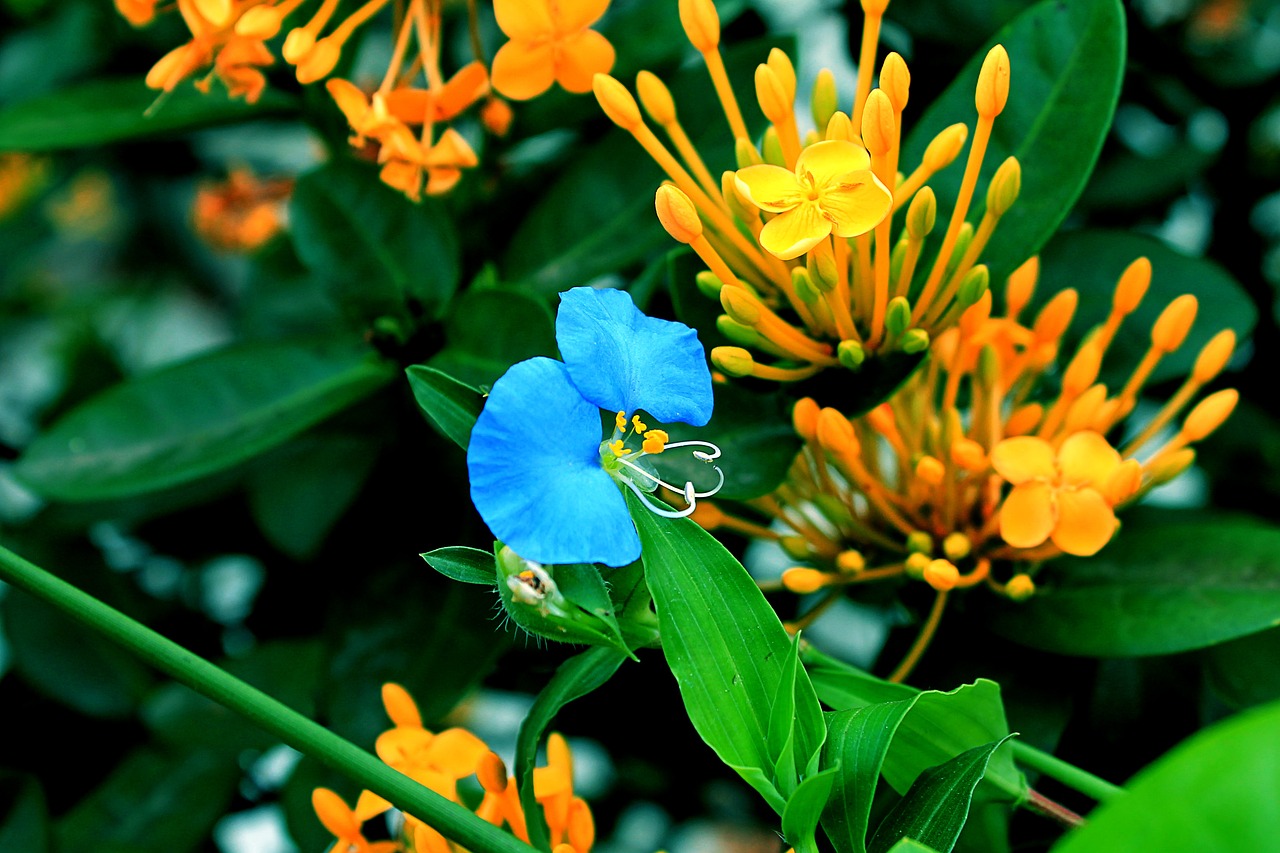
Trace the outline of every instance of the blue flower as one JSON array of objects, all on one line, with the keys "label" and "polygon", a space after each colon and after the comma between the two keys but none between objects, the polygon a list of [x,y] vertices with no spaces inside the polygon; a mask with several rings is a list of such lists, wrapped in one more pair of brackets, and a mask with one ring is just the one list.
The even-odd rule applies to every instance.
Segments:
[{"label": "blue flower", "polygon": [[[640,557],[640,541],[629,516],[621,487],[632,488],[654,511],[665,512],[643,497],[662,482],[640,458],[663,450],[697,442],[668,443],[665,432],[649,429],[636,414],[641,409],[657,420],[703,426],[710,420],[713,402],[710,374],[696,332],[682,324],[644,316],[626,292],[577,287],[562,294],[555,335],[564,361],[537,356],[512,366],[494,385],[472,431],[467,456],[473,502],[494,535],[522,557],[543,564],[597,562],[612,566],[626,565]],[[612,438],[603,437],[601,408],[615,414]],[[683,492],[690,501],[705,496],[686,483]],[[642,436],[643,448],[626,447],[631,436]],[[719,453],[694,453],[707,462]]]}]

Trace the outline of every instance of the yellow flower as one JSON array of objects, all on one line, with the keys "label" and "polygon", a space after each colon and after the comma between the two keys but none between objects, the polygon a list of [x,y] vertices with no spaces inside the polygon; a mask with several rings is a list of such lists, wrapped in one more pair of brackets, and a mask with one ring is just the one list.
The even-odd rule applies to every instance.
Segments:
[{"label": "yellow flower", "polygon": [[1016,548],[1034,548],[1049,540],[1065,553],[1088,557],[1105,546],[1116,530],[1118,522],[1112,508],[1116,501],[1128,496],[1123,485],[1130,477],[1130,463],[1122,463],[1121,455],[1098,432],[1082,431],[1069,436],[1055,453],[1053,446],[1043,439],[1032,436],[1013,437],[999,442],[991,452],[991,464],[999,474],[1013,486],[1000,511],[1000,533],[1005,542]]},{"label": "yellow flower", "polygon": [[610,0],[494,0],[494,10],[499,26],[510,40],[499,49],[493,60],[492,77],[494,88],[506,97],[516,100],[527,100],[544,93],[556,81],[569,92],[580,93],[591,91],[595,73],[606,73],[612,68],[615,57],[614,48],[604,36],[589,27],[606,12]]},{"label": "yellow flower", "polygon": [[788,260],[799,257],[832,234],[844,238],[857,236],[872,230],[889,212],[893,203],[893,195],[870,170],[870,157],[862,147],[844,140],[827,140],[807,146],[798,157],[794,171],[768,164],[753,165],[736,171],[736,186],[745,197],[762,210],[777,215],[764,225],[759,234],[760,245],[778,258]]}]

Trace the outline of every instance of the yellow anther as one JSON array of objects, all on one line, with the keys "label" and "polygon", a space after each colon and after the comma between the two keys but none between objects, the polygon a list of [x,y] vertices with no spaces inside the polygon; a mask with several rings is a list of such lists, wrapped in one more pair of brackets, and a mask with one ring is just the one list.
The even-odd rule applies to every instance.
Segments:
[{"label": "yellow anther", "polygon": [[710,356],[714,365],[727,375],[737,378],[752,376],[754,369],[754,360],[750,352],[739,347],[719,346],[712,349]]},{"label": "yellow anther", "polygon": [[918,479],[932,486],[937,486],[942,483],[945,475],[945,467],[942,462],[933,456],[925,455],[918,460],[915,467],[915,472]]},{"label": "yellow anther", "polygon": [[628,454],[632,452],[631,448],[626,448],[623,441],[620,438],[610,443],[609,447],[611,451],[615,456],[620,457]]},{"label": "yellow anther", "polygon": [[1195,319],[1198,307],[1196,296],[1185,294],[1178,297],[1167,306],[1153,326],[1151,337],[1153,349],[1169,354],[1179,348],[1185,339]]},{"label": "yellow anther", "polygon": [[882,89],[874,89],[870,93],[864,108],[862,120],[862,139],[869,153],[874,156],[884,156],[892,150],[896,135],[896,119],[891,101]]},{"label": "yellow anther", "polygon": [[762,112],[774,125],[780,125],[792,119],[793,102],[787,98],[785,85],[776,72],[768,64],[759,64],[756,69],[754,78],[757,98]]},{"label": "yellow anther", "polygon": [[817,439],[824,449],[838,456],[854,456],[860,452],[860,443],[848,418],[833,408],[827,407],[820,410],[817,422]]},{"label": "yellow anther", "polygon": [[802,567],[793,567],[785,570],[782,574],[781,578],[783,586],[790,591],[799,594],[809,594],[821,589],[829,583],[832,577],[828,574],[812,568]]},{"label": "yellow anther", "polygon": [[1198,441],[1206,437],[1220,426],[1231,414],[1238,402],[1239,394],[1235,389],[1224,389],[1206,397],[1197,404],[1187,416],[1183,423],[1182,434],[1188,441]]},{"label": "yellow anther", "polygon": [[1121,316],[1126,316],[1136,309],[1147,292],[1152,276],[1151,262],[1146,257],[1139,257],[1130,264],[1122,274],[1117,284],[1113,298],[1113,312]]},{"label": "yellow anther", "polygon": [[1191,376],[1193,381],[1199,384],[1203,384],[1210,381],[1220,373],[1232,356],[1236,341],[1236,336],[1233,330],[1227,329],[1221,331],[1210,340],[1202,349],[1197,358]]},{"label": "yellow anther", "polygon": [[1040,343],[1057,341],[1062,335],[1070,324],[1078,303],[1078,292],[1070,288],[1059,292],[1043,307],[1037,316],[1033,326],[1034,335]]},{"label": "yellow anther", "polygon": [[642,449],[644,453],[651,454],[659,454],[663,452],[669,439],[668,435],[664,430],[654,429],[645,437],[642,443]]},{"label": "yellow anther", "polygon": [[1003,216],[1013,205],[1019,195],[1021,183],[1021,171],[1019,162],[1016,157],[1011,156],[1004,161],[993,176],[987,192],[987,204],[989,212],[996,216]]},{"label": "yellow anther", "polygon": [[703,226],[693,203],[683,191],[671,185],[665,184],[657,189],[655,197],[655,210],[662,226],[675,240],[689,245],[702,236]]},{"label": "yellow anther", "polygon": [[946,128],[934,137],[927,147],[921,162],[930,173],[935,173],[945,168],[955,160],[963,148],[967,139],[968,129],[964,123],[957,123]]},{"label": "yellow anther", "polygon": [[983,62],[975,92],[975,106],[980,117],[992,119],[1002,112],[1007,102],[1010,84],[1010,60],[1003,45],[996,45],[988,53]]},{"label": "yellow anther", "polygon": [[896,52],[891,52],[886,56],[882,66],[880,76],[880,87],[890,99],[895,112],[900,113],[904,110],[907,104],[909,95],[910,73],[904,59]]},{"label": "yellow anther", "polygon": [[640,418],[638,414],[632,417],[631,421],[634,431],[638,434],[644,434],[649,428]]},{"label": "yellow anther", "polygon": [[476,775],[485,791],[493,793],[502,793],[506,789],[508,782],[508,774],[506,766],[500,757],[493,752],[489,752],[481,758],[476,770]]},{"label": "yellow anther", "polygon": [[932,559],[925,553],[921,552],[913,552],[908,556],[904,562],[904,570],[907,575],[915,579],[923,579],[925,571]]},{"label": "yellow anther", "polygon": [[645,69],[637,73],[636,86],[640,101],[645,110],[654,121],[660,125],[665,126],[677,121],[677,114],[673,99],[668,88],[657,76]]},{"label": "yellow anther", "polygon": [[627,426],[628,420],[624,411],[618,411],[615,416],[615,428],[618,430],[625,430]]},{"label": "yellow anther", "polygon": [[981,473],[989,467],[989,461],[982,445],[976,441],[966,438],[959,438],[951,446],[950,454],[953,461],[960,467],[970,472]]},{"label": "yellow anther", "polygon": [[909,206],[905,221],[908,235],[912,240],[921,240],[931,232],[935,224],[937,206],[935,192],[929,187],[924,187],[915,194]]},{"label": "yellow anther", "polygon": [[929,562],[923,572],[923,580],[937,591],[946,591],[954,588],[959,579],[959,570],[947,559],[936,559]]},{"label": "yellow anther", "polygon": [[839,571],[844,573],[851,574],[857,573],[863,571],[866,565],[865,559],[862,553],[856,550],[850,549],[841,552],[836,559],[836,565]]},{"label": "yellow anther", "polygon": [[797,401],[792,411],[792,423],[798,435],[806,441],[815,441],[817,436],[817,423],[820,411],[818,404],[812,398],[806,397]]},{"label": "yellow anther", "polygon": [[1014,601],[1024,601],[1034,595],[1036,588],[1031,576],[1021,573],[1012,577],[1005,586],[1005,594]]},{"label": "yellow anther", "polygon": [[678,10],[680,19],[687,37],[693,46],[702,54],[717,50],[720,36],[720,21],[712,0],[679,0]]},{"label": "yellow anther", "polygon": [[1034,294],[1039,272],[1039,256],[1032,256],[1015,270],[1008,278],[1005,293],[1006,312],[1009,318],[1015,319],[1022,310],[1030,301]]},{"label": "yellow anther", "polygon": [[958,531],[950,534],[943,539],[943,551],[948,559],[954,561],[963,559],[971,554],[972,544],[968,536]]},{"label": "yellow anther", "polygon": [[593,78],[593,91],[602,109],[611,121],[625,130],[632,130],[643,124],[639,107],[635,99],[622,83],[608,74],[598,73]]}]

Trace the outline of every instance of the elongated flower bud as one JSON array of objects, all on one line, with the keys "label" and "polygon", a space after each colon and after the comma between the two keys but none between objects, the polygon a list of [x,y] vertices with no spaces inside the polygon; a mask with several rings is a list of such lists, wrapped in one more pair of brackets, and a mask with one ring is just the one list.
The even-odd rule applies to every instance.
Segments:
[{"label": "elongated flower bud", "polygon": [[782,50],[776,47],[771,49],[767,60],[767,64],[777,77],[783,88],[785,99],[788,103],[794,103],[797,85],[796,71],[788,55]]},{"label": "elongated flower bud", "polygon": [[931,232],[935,224],[937,206],[936,197],[932,189],[926,186],[916,193],[908,207],[905,223],[909,237],[914,240],[921,240]]},{"label": "elongated flower bud", "polygon": [[665,126],[677,120],[676,108],[669,90],[660,78],[645,69],[637,74],[636,85],[641,104],[655,123]]},{"label": "elongated flower bud", "polygon": [[1184,294],[1171,302],[1161,314],[1153,326],[1151,338],[1153,348],[1168,354],[1177,350],[1185,339],[1195,319],[1199,303],[1194,295]]},{"label": "elongated flower bud", "polygon": [[1220,426],[1231,414],[1238,402],[1239,394],[1235,389],[1224,389],[1206,397],[1197,404],[1187,416],[1181,431],[1188,441],[1198,441],[1206,437]]},{"label": "elongated flower bud", "polygon": [[994,118],[1002,112],[1007,102],[1010,84],[1010,64],[1008,55],[1003,45],[996,45],[988,53],[983,63],[975,92],[975,104],[978,114],[984,118]]},{"label": "elongated flower bud", "polygon": [[710,356],[712,361],[715,366],[729,376],[737,378],[749,376],[753,373],[754,360],[750,352],[739,347],[720,346],[712,349]]},{"label": "elongated flower bud", "polygon": [[897,52],[891,52],[885,57],[880,74],[880,86],[888,96],[895,111],[900,114],[905,108],[909,97],[910,75],[906,62]]},{"label": "elongated flower bud", "polygon": [[817,422],[820,411],[818,404],[812,398],[806,397],[797,401],[792,411],[792,421],[797,434],[806,441],[814,441],[817,436]]},{"label": "elongated flower bud", "polygon": [[1117,284],[1113,297],[1113,311],[1120,316],[1126,316],[1136,309],[1147,292],[1152,276],[1151,262],[1146,257],[1138,257],[1127,267]]},{"label": "elongated flower bud", "polygon": [[593,91],[602,109],[611,121],[625,130],[632,130],[643,123],[639,107],[635,99],[622,83],[608,74],[598,73],[593,76]]},{"label": "elongated flower bud", "polygon": [[860,450],[860,443],[849,420],[837,410],[828,407],[821,410],[817,420],[817,439],[824,449],[836,455],[856,455]]},{"label": "elongated flower bud", "polygon": [[670,184],[658,187],[655,198],[656,213],[664,229],[679,242],[687,244],[691,243],[702,235],[702,223],[692,202],[685,193]]},{"label": "elongated flower bud", "polygon": [[793,103],[787,96],[785,85],[774,70],[768,64],[759,64],[756,69],[754,78],[757,97],[762,113],[775,125],[782,124],[792,117]]},{"label": "elongated flower bud", "polygon": [[821,132],[824,132],[831,118],[836,111],[839,103],[839,96],[834,75],[829,69],[823,68],[816,74],[811,100],[812,112],[816,128]]},{"label": "elongated flower bud", "polygon": [[1226,329],[1221,331],[1204,346],[1198,356],[1193,369],[1192,377],[1195,382],[1202,384],[1209,382],[1220,373],[1232,356],[1236,341],[1236,336],[1233,330]]},{"label": "elongated flower bud", "polygon": [[953,162],[959,154],[967,140],[968,128],[964,123],[957,123],[946,128],[935,136],[926,149],[922,161],[926,169],[931,172],[937,172],[945,168]]},{"label": "elongated flower bud", "polygon": [[1033,296],[1038,278],[1039,266],[1039,256],[1032,256],[1015,270],[1008,278],[1005,293],[1006,310],[1009,317],[1015,318],[1029,302]]},{"label": "elongated flower bud", "polygon": [[686,35],[693,46],[702,54],[717,50],[720,36],[720,20],[712,0],[679,0],[679,16]]},{"label": "elongated flower bud", "polygon": [[896,133],[896,121],[891,101],[882,89],[875,89],[870,92],[864,108],[862,124],[862,138],[868,152],[874,156],[883,156],[893,149]]},{"label": "elongated flower bud", "polygon": [[997,216],[1002,216],[1012,207],[1020,192],[1021,180],[1021,170],[1019,162],[1016,157],[1011,156],[1004,161],[993,176],[987,192],[987,205],[990,212]]}]

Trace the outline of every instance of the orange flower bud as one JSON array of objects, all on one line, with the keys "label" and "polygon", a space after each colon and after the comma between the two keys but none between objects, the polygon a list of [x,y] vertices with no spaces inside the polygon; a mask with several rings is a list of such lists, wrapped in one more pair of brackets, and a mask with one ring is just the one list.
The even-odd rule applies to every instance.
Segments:
[{"label": "orange flower bud", "polygon": [[[664,229],[677,241],[687,244],[691,243],[702,235],[702,224],[692,201],[679,189],[671,185],[664,185],[658,188],[655,198],[655,207],[657,215]],[[721,290],[730,290],[736,288],[724,288]]]},{"label": "orange flower bud", "polygon": [[502,793],[506,789],[508,782],[508,774],[506,766],[500,757],[492,752],[488,752],[480,760],[477,766],[476,775],[485,791],[496,793]]},{"label": "orange flower bud", "polygon": [[887,404],[881,404],[866,413],[865,417],[868,423],[874,430],[882,435],[891,435],[896,432],[895,418],[891,407]]},{"label": "orange flower bud", "polygon": [[865,559],[862,553],[856,550],[849,549],[842,552],[837,556],[836,561],[837,568],[843,573],[852,574],[863,571],[866,565]]},{"label": "orange flower bud", "polygon": [[1057,341],[1062,335],[1070,324],[1078,303],[1078,292],[1070,288],[1057,293],[1041,310],[1034,321],[1033,332],[1040,343]]},{"label": "orange flower bud", "polygon": [[298,64],[312,48],[316,42],[315,35],[309,30],[303,27],[298,27],[289,32],[282,47],[281,54],[286,61],[291,64]]},{"label": "orange flower bud", "polygon": [[1037,403],[1033,403],[1021,407],[1012,413],[1005,425],[1005,434],[1011,437],[1029,434],[1037,426],[1043,416],[1043,407]]},{"label": "orange flower bud", "polygon": [[1210,340],[1202,349],[1197,358],[1191,376],[1193,381],[1200,384],[1209,382],[1220,373],[1233,354],[1236,341],[1236,336],[1233,330],[1226,329],[1221,331]]},{"label": "orange flower bud", "polygon": [[645,110],[654,121],[660,125],[665,126],[677,121],[677,114],[673,99],[669,90],[660,78],[645,69],[637,74],[636,82],[638,95]]},{"label": "orange flower bud", "polygon": [[1170,481],[1186,471],[1194,462],[1196,454],[1193,448],[1183,448],[1173,453],[1160,455],[1149,463],[1146,472],[1153,485],[1161,485]]},{"label": "orange flower bud", "polygon": [[714,504],[706,501],[699,501],[690,516],[693,521],[706,530],[713,530],[717,528],[724,522],[725,516],[722,510]]},{"label": "orange flower bud", "polygon": [[817,423],[820,410],[818,404],[812,398],[806,397],[797,401],[792,411],[792,421],[797,434],[806,441],[812,441],[816,439],[817,433]]},{"label": "orange flower bud", "polygon": [[495,136],[502,137],[508,133],[514,117],[513,111],[508,102],[501,98],[495,97],[489,97],[480,111],[481,120],[487,130]]},{"label": "orange flower bud", "polygon": [[1008,317],[1015,318],[1030,301],[1034,294],[1039,272],[1039,256],[1032,256],[1018,267],[1008,278],[1005,292],[1006,312]]},{"label": "orange flower bud", "polygon": [[1106,402],[1107,390],[1106,386],[1102,384],[1095,384],[1079,395],[1069,408],[1064,421],[1064,431],[1068,434],[1082,430],[1093,429]]},{"label": "orange flower bud", "polygon": [[720,36],[720,21],[712,0],[679,0],[679,16],[686,35],[693,46],[702,54],[717,50]]},{"label": "orange flower bud", "polygon": [[918,460],[915,467],[915,473],[918,479],[932,486],[941,485],[945,475],[945,465],[933,456],[925,455]]},{"label": "orange flower bud", "polygon": [[984,118],[994,118],[1002,112],[1007,102],[1010,83],[1010,60],[1003,45],[996,45],[990,50],[985,58],[980,72],[975,94],[975,104],[978,114]]},{"label": "orange flower bud", "polygon": [[829,575],[818,570],[804,567],[793,567],[784,571],[781,578],[784,587],[790,591],[799,594],[809,594],[823,588],[832,579]]},{"label": "orange flower bud", "polygon": [[957,531],[949,534],[945,537],[942,545],[943,551],[947,558],[951,560],[962,560],[972,552],[972,543],[968,536]]},{"label": "orange flower bud", "polygon": [[238,36],[262,40],[269,40],[277,35],[281,27],[285,14],[281,9],[271,6],[258,6],[246,10],[236,21],[234,29]]},{"label": "orange flower bud", "polygon": [[1180,347],[1194,322],[1199,304],[1195,296],[1185,294],[1170,302],[1153,326],[1151,336],[1153,348],[1165,353],[1171,353]]},{"label": "orange flower bud", "polygon": [[1100,492],[1107,501],[1113,507],[1123,502],[1137,492],[1141,485],[1143,473],[1141,464],[1135,458],[1123,461],[1099,488]]},{"label": "orange flower bud", "polygon": [[946,128],[934,137],[927,147],[922,159],[922,163],[929,172],[937,172],[947,167],[957,158],[967,139],[968,129],[964,123],[957,123]]},{"label": "orange flower bud", "polygon": [[1064,373],[1062,386],[1064,394],[1075,395],[1081,394],[1095,382],[1101,365],[1101,351],[1091,343],[1085,343],[1079,349]]},{"label": "orange flower bud", "polygon": [[341,55],[341,42],[330,37],[316,41],[311,50],[306,53],[296,65],[296,77],[298,82],[305,85],[319,80],[331,73],[335,67]]},{"label": "orange flower bud", "polygon": [[929,562],[923,572],[923,580],[937,591],[946,591],[954,588],[959,579],[959,570],[947,559],[936,559]]},{"label": "orange flower bud", "polygon": [[904,59],[896,52],[891,52],[885,57],[880,74],[880,87],[890,99],[895,112],[900,113],[905,109],[909,96],[910,74]]},{"label": "orange flower bud", "polygon": [[904,570],[908,576],[917,579],[923,579],[925,570],[932,560],[926,553],[920,552],[913,552],[908,556],[904,562]]},{"label": "orange flower bud", "polygon": [[1206,437],[1220,426],[1231,414],[1238,402],[1239,394],[1235,389],[1224,389],[1206,397],[1197,404],[1187,416],[1183,423],[1182,434],[1189,441],[1198,441]]},{"label": "orange flower bud", "polygon": [[598,73],[593,77],[593,91],[602,109],[611,121],[625,130],[632,130],[643,124],[639,107],[634,98],[624,85],[608,74]]},{"label": "orange flower bud", "polygon": [[891,101],[882,89],[874,89],[870,93],[864,108],[862,123],[862,137],[868,152],[874,156],[882,156],[887,154],[893,149],[896,133],[896,119]]},{"label": "orange flower bud", "polygon": [[1113,296],[1113,312],[1121,316],[1126,316],[1136,309],[1147,292],[1152,277],[1152,268],[1149,259],[1140,256],[1132,262],[1121,275]]},{"label": "orange flower bud", "polygon": [[220,29],[228,24],[234,10],[232,0],[193,0],[196,11],[207,21],[216,28]]},{"label": "orange flower bud", "polygon": [[950,452],[952,460],[959,466],[968,471],[979,473],[986,470],[989,464],[985,450],[980,443],[968,438],[960,438],[953,443]]},{"label": "orange flower bud", "polygon": [[820,410],[817,422],[817,439],[824,449],[836,455],[856,455],[860,450],[860,443],[848,418],[835,409],[828,407]]}]

